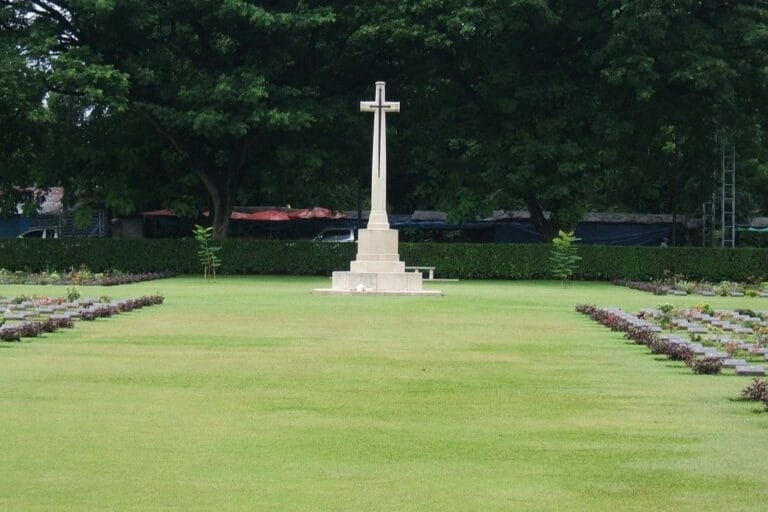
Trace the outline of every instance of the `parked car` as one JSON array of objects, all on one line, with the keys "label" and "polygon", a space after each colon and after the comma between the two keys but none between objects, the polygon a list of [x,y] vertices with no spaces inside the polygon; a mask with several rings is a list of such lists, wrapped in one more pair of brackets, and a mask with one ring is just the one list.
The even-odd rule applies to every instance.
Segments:
[{"label": "parked car", "polygon": [[58,232],[57,228],[47,227],[33,227],[18,236],[20,238],[38,238],[49,239],[58,238]]},{"label": "parked car", "polygon": [[341,243],[356,242],[355,233],[353,228],[326,228],[313,238],[313,242],[328,242]]}]

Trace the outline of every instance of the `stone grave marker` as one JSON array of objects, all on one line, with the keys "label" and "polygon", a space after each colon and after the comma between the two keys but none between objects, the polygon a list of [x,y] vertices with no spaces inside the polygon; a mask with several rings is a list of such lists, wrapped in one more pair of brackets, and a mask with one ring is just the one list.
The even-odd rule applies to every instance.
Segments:
[{"label": "stone grave marker", "polygon": [[763,366],[750,366],[744,365],[742,366],[737,366],[735,369],[736,374],[742,376],[766,376],[765,370]]}]

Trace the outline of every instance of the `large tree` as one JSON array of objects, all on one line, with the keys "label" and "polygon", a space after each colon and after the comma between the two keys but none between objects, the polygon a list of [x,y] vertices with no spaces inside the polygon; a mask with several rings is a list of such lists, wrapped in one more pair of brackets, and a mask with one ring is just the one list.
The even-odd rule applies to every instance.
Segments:
[{"label": "large tree", "polygon": [[279,1],[258,4],[245,1],[210,2],[203,0],[158,1],[128,0],[107,2],[42,0],[36,1],[6,0],[3,5],[25,20],[27,32],[40,35],[21,44],[45,79],[50,93],[88,97],[102,111],[102,117],[130,111],[132,120],[139,116],[156,137],[175,152],[180,165],[197,177],[208,193],[216,238],[225,237],[231,212],[240,191],[257,175],[279,165],[278,152],[282,139],[311,125],[322,108],[307,85],[306,76],[315,72],[311,54],[317,29],[334,18],[326,8],[310,8],[301,2]]},{"label": "large tree", "polygon": [[36,73],[26,65],[24,55],[19,52],[17,41],[28,36],[21,14],[9,9],[0,9],[0,127],[0,215],[16,214],[18,204],[34,205],[36,198],[30,189],[18,185],[31,185],[35,183],[35,172],[39,157],[39,145],[48,126],[47,113],[43,106],[45,90],[44,84]]},{"label": "large tree", "polygon": [[552,236],[558,228],[572,225],[585,209],[627,207],[668,211],[692,210],[705,197],[717,159],[712,143],[715,130],[735,134],[744,159],[759,159],[765,89],[767,10],[757,2],[712,0],[671,2],[652,0],[527,0],[499,2],[445,0],[403,2],[392,0],[369,7],[347,7],[359,21],[348,48],[411,93],[415,112],[398,124],[411,135],[406,144],[414,184],[408,188],[417,199],[470,215],[484,208],[526,206],[544,240]]},{"label": "large tree", "polygon": [[640,211],[695,212],[714,190],[716,174],[720,164],[715,135],[729,138],[735,142],[739,159],[739,175],[743,183],[761,181],[758,162],[766,158],[764,124],[768,86],[768,8],[755,2],[709,0],[685,1],[670,3],[642,0],[612,2],[610,39],[595,57],[609,86],[606,104],[620,130],[606,132],[616,136],[611,148],[615,163],[603,190],[614,205],[622,203]]},{"label": "large tree", "polygon": [[[702,185],[715,165],[710,143],[715,130],[732,133],[756,180],[760,179],[766,97],[766,9],[756,2],[708,0],[519,0],[512,2],[470,0],[292,1],[267,2],[182,0],[177,2],[6,0],[0,3],[16,39],[5,51],[17,52],[14,66],[47,92],[50,113],[60,123],[62,113],[77,111],[64,132],[58,132],[57,162],[71,161],[68,182],[83,190],[100,189],[114,204],[129,204],[127,194],[116,198],[114,188],[138,192],[145,181],[169,181],[179,186],[152,188],[171,202],[192,201],[196,184],[207,192],[217,236],[224,236],[232,205],[241,201],[362,203],[368,184],[369,120],[357,112],[356,102],[369,96],[374,80],[388,80],[391,96],[403,102],[403,111],[391,125],[391,202],[395,210],[442,207],[463,218],[494,207],[527,207],[543,238],[572,223],[591,207],[689,211],[708,193]],[[87,148],[69,156],[67,147]]]}]

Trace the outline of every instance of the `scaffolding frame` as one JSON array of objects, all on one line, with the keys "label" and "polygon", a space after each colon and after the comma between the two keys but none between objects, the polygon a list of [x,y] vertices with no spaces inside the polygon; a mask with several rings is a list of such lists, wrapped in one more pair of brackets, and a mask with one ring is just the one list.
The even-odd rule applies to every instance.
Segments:
[{"label": "scaffolding frame", "polygon": [[736,244],[736,156],[735,143],[732,135],[726,135],[718,131],[715,135],[715,151],[719,158],[719,168],[713,174],[713,189],[712,200],[702,204],[702,245],[719,246],[733,248]]}]

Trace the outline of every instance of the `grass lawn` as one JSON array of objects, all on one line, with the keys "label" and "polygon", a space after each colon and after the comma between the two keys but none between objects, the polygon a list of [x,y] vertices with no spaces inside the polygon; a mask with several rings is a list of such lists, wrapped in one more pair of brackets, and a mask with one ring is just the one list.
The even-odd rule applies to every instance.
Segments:
[{"label": "grass lawn", "polygon": [[[606,284],[577,283],[567,290],[552,282],[442,282],[443,298],[317,297],[308,292],[327,283],[325,279],[271,277],[229,277],[207,285],[196,276],[107,288],[81,288],[85,296],[133,297],[160,290],[167,303],[19,343],[0,343],[0,511],[131,510],[484,511],[495,510],[768,510],[768,416],[758,405],[735,400],[749,379],[731,376],[696,376],[680,364],[661,360],[572,310],[577,301],[635,309],[666,301],[689,305],[705,301],[716,307],[768,309],[768,299],[659,297]],[[64,287],[4,286],[0,294],[29,293],[63,295]]]}]

